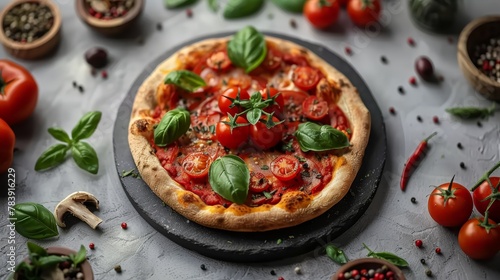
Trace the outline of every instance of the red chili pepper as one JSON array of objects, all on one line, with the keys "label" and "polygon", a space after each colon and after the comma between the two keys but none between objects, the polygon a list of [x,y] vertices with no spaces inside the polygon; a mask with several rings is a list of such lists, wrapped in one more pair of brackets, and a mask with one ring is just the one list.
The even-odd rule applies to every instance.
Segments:
[{"label": "red chili pepper", "polygon": [[427,151],[428,142],[431,138],[437,134],[437,132],[434,132],[428,137],[422,141],[420,143],[416,149],[413,153],[408,159],[405,165],[401,178],[400,183],[400,187],[402,191],[404,191],[413,169],[417,167],[422,156],[425,155],[426,149]]}]

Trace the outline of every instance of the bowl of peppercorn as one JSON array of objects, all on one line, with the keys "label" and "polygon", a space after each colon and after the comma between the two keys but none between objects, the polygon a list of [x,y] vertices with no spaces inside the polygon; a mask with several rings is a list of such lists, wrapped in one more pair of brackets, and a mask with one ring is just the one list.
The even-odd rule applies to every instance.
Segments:
[{"label": "bowl of peppercorn", "polygon": [[485,16],[472,21],[461,32],[458,43],[458,62],[461,69],[467,79],[475,89],[486,98],[491,100],[500,101],[500,16]]},{"label": "bowl of peppercorn", "polygon": [[84,23],[90,27],[95,31],[105,36],[112,37],[120,36],[131,31],[129,30],[137,21],[142,12],[144,4],[144,0],[76,0],[76,7],[77,13]]},{"label": "bowl of peppercorn", "polygon": [[406,280],[405,276],[399,268],[391,263],[381,259],[373,258],[361,258],[349,262],[340,267],[338,271],[333,275],[332,280],[338,280],[361,279],[383,279]]},{"label": "bowl of peppercorn", "polygon": [[23,59],[36,59],[44,57],[54,51],[60,41],[61,33],[61,18],[59,10],[55,3],[50,0],[19,0],[17,1],[11,1],[0,13],[0,20],[1,24],[0,31],[0,41],[7,52],[16,57]]}]

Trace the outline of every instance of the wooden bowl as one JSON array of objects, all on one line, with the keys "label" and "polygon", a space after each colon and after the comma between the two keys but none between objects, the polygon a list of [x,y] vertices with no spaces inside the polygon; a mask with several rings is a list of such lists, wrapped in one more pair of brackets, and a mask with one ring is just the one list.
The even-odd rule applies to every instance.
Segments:
[{"label": "wooden bowl", "polygon": [[90,27],[95,31],[109,37],[114,37],[122,35],[128,31],[130,31],[130,29],[138,19],[143,9],[144,4],[144,0],[135,0],[134,6],[129,10],[125,16],[107,20],[95,18],[95,17],[89,14],[89,6],[85,0],[76,0],[76,7],[77,13],[82,20]]},{"label": "wooden bowl", "polygon": [[[7,52],[16,57],[23,59],[36,59],[41,58],[51,53],[57,46],[60,41],[61,33],[60,31],[61,27],[61,14],[56,4],[51,0],[19,0],[15,1],[11,1],[0,13],[0,41]],[[20,4],[29,2],[31,3],[36,2],[48,6],[54,17],[54,21],[53,25],[49,31],[41,37],[29,43],[22,43],[9,39],[4,32],[3,25],[3,21],[8,11],[9,11],[14,7]]]},{"label": "wooden bowl", "polygon": [[500,101],[500,83],[491,79],[481,72],[475,65],[471,58],[473,55],[475,50],[475,46],[486,42],[492,38],[500,38],[500,16],[487,16],[485,17],[479,18],[469,23],[461,32],[458,43],[458,52],[457,56],[459,65],[466,78],[476,90],[486,98],[491,100]]},{"label": "wooden bowl", "polygon": [[358,270],[365,269],[369,270],[371,269],[376,270],[380,268],[385,265],[390,270],[394,273],[394,280],[406,280],[405,276],[400,269],[396,266],[384,260],[373,258],[361,258],[349,262],[340,267],[338,271],[332,276],[331,280],[337,280],[340,273],[350,272],[354,269]]}]

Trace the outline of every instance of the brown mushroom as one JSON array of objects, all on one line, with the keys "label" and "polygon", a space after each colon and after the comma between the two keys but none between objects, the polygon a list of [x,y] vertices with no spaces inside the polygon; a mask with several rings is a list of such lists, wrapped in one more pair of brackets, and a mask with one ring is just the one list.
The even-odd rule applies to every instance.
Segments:
[{"label": "brown mushroom", "polygon": [[94,204],[97,210],[99,207],[99,202],[94,195],[83,191],[79,191],[69,195],[58,204],[55,209],[54,213],[58,226],[63,227],[67,227],[63,220],[64,216],[67,212],[71,213],[74,216],[88,224],[88,225],[94,229],[103,221],[91,212],[87,208],[84,203],[88,202]]}]

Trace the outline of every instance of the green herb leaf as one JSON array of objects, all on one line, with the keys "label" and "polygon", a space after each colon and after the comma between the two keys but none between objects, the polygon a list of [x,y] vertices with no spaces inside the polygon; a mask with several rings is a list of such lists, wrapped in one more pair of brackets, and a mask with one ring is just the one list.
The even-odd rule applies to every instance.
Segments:
[{"label": "green herb leaf", "polygon": [[251,109],[251,110],[247,112],[247,119],[250,124],[255,125],[259,120],[262,114],[262,110],[260,109],[254,108],[256,109]]},{"label": "green herb leaf", "polygon": [[35,170],[38,171],[51,168],[56,166],[60,164],[65,160],[66,154],[70,146],[63,144],[57,144],[50,147],[40,155],[35,165]]},{"label": "green herb leaf", "polygon": [[[252,26],[247,26],[236,33],[228,43],[227,48],[229,58],[233,64],[242,68],[248,73],[258,67],[264,60],[267,54],[267,49],[264,35],[259,32]],[[254,1],[245,1],[246,4]]]},{"label": "green herb leaf", "polygon": [[48,131],[54,138],[60,141],[70,144],[72,141],[69,136],[64,130],[60,128],[55,127],[53,128],[49,128]]},{"label": "green herb leaf", "polygon": [[492,106],[488,108],[468,107],[461,107],[449,108],[445,111],[457,117],[464,119],[486,118],[486,117],[494,115],[495,109],[495,104],[492,105]]},{"label": "green herb leaf", "polygon": [[45,256],[47,255],[47,251],[42,247],[34,243],[28,241],[27,243],[27,247],[30,254],[36,254],[39,256]]},{"label": "green herb leaf", "polygon": [[263,194],[267,199],[271,199],[272,198],[272,194],[270,192],[264,191],[262,192]]},{"label": "green herb leaf", "polygon": [[265,0],[229,0],[224,10],[223,14],[224,18],[229,19],[234,19],[243,17],[251,15],[255,13],[260,10]]},{"label": "green herb leaf", "polygon": [[76,255],[70,255],[70,258],[72,262],[74,267],[76,267],[80,264],[86,260],[86,250],[84,246],[82,244],[79,250]]},{"label": "green herb leaf", "polygon": [[48,268],[55,265],[67,260],[68,258],[64,256],[53,255],[49,255],[38,259],[38,267],[42,269],[47,268]]},{"label": "green herb leaf", "polygon": [[340,131],[334,128],[329,125],[319,125],[315,123],[310,122],[306,122],[299,125],[295,135],[303,152],[312,151],[323,151],[335,149],[339,149],[347,147],[350,145],[349,141],[346,135]]},{"label": "green herb leaf", "polygon": [[178,8],[183,7],[194,3],[198,0],[164,0],[164,2],[165,6],[169,9]]},{"label": "green herb leaf", "polygon": [[219,0],[208,0],[208,4],[210,9],[214,12],[217,12],[219,8],[218,1]]},{"label": "green herb leaf", "polygon": [[53,237],[58,235],[58,232],[55,217],[49,210],[42,205],[34,203],[19,203],[14,206],[15,211],[13,216],[16,220],[16,231],[24,237],[32,239],[43,239]]},{"label": "green herb leaf", "polygon": [[184,109],[179,108],[171,110],[166,113],[154,131],[154,138],[155,144],[161,147],[165,146],[173,142],[179,138],[187,132],[190,126],[191,122],[190,115],[188,111]]},{"label": "green herb leaf", "polygon": [[348,262],[349,261],[347,256],[345,255],[344,251],[338,248],[333,245],[330,244],[326,246],[326,252],[329,258],[335,262],[339,264],[344,264]]},{"label": "green herb leaf", "polygon": [[78,166],[82,169],[90,173],[94,174],[98,174],[99,165],[98,158],[96,153],[94,149],[88,143],[84,142],[76,142],[72,147],[72,156]]},{"label": "green herb leaf", "polygon": [[307,0],[272,0],[273,3],[282,9],[286,10],[287,11],[297,13],[301,13],[303,10],[304,5]]},{"label": "green herb leaf", "polygon": [[282,243],[282,239],[278,239],[276,243],[278,245]]},{"label": "green herb leaf", "polygon": [[201,77],[194,73],[190,71],[186,70],[178,70],[170,72],[165,78],[164,81],[165,84],[173,84],[180,88],[185,90],[189,92],[192,92],[201,87],[206,85],[205,81]]},{"label": "green herb leaf", "polygon": [[209,182],[213,190],[224,198],[238,204],[243,204],[247,198],[249,187],[250,177],[250,173],[248,168],[243,160],[237,156],[233,155],[226,155],[215,160],[211,165],[209,171]]},{"label": "green herb leaf", "polygon": [[133,169],[127,171],[123,170],[121,176],[122,178],[127,177],[133,175],[135,170]]},{"label": "green herb leaf", "polygon": [[407,261],[400,257],[392,253],[386,252],[375,252],[368,248],[366,244],[363,243],[363,245],[369,252],[367,256],[371,257],[385,260],[397,266],[402,267],[406,267],[409,265]]},{"label": "green herb leaf", "polygon": [[82,117],[77,124],[73,129],[71,134],[73,142],[78,142],[79,140],[88,138],[93,134],[97,127],[100,121],[102,113],[98,111],[92,111],[94,112],[89,112]]}]

